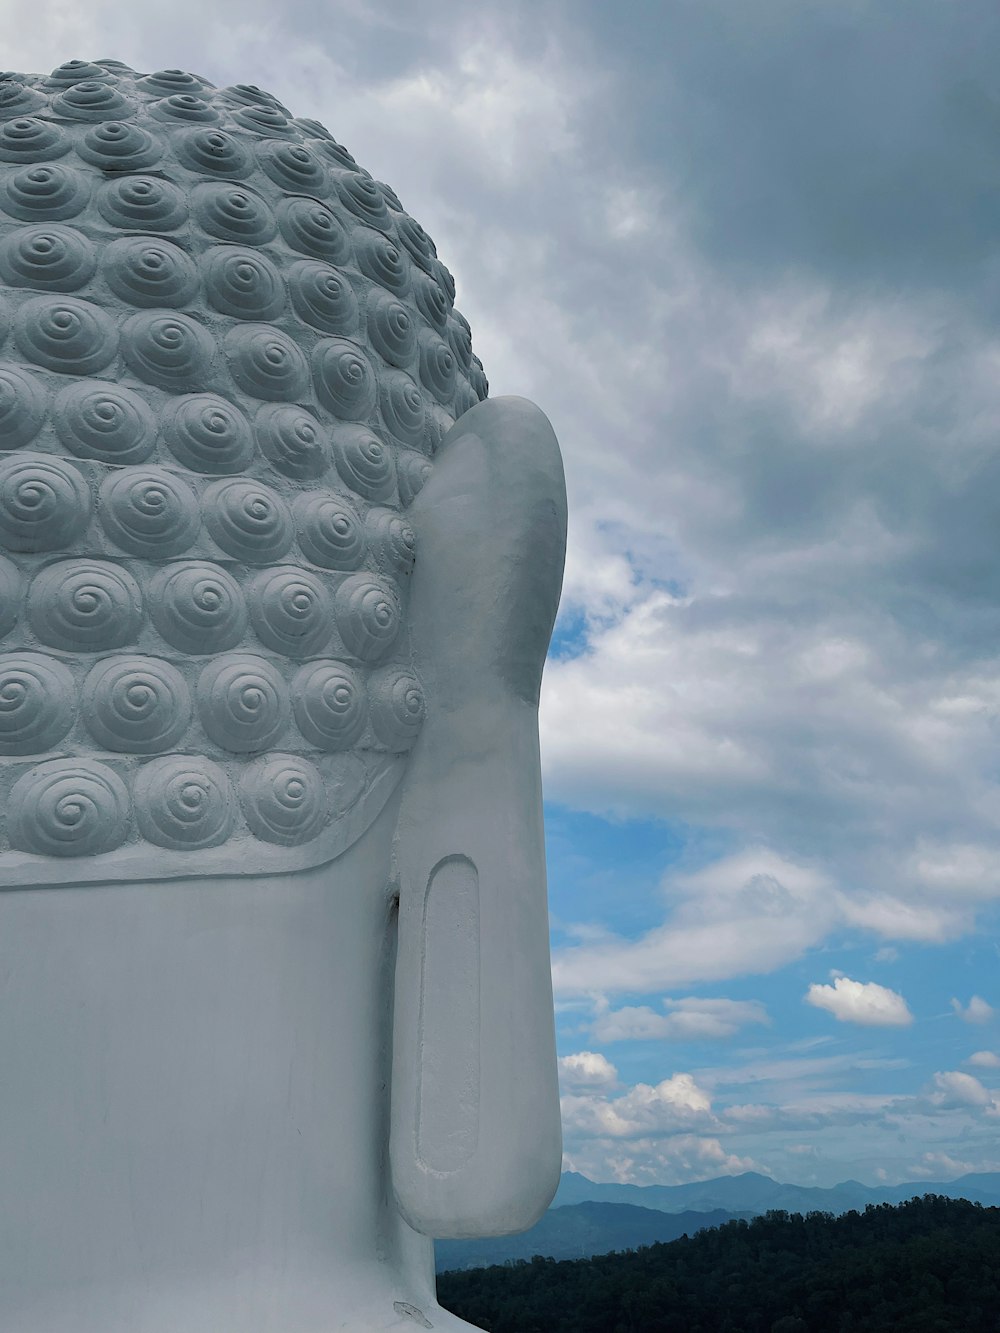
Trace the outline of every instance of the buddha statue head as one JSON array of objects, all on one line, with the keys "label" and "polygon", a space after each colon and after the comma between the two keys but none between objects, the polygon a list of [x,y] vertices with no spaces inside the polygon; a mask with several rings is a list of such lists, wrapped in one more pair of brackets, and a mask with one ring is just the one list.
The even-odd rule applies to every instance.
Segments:
[{"label": "buddha statue head", "polygon": [[548,1203],[560,1166],[536,726],[538,687],[561,582],[566,512],[558,447],[543,414],[522,399],[492,399],[449,273],[421,225],[327,131],[251,85],[219,89],[180,69],[141,75],[114,61],[71,61],[46,76],[0,76],[0,890],[0,967],[13,987],[0,1014],[0,1111],[0,1323],[8,1333],[217,1333],[463,1326],[434,1302],[430,1236],[491,1234],[528,1226]]}]

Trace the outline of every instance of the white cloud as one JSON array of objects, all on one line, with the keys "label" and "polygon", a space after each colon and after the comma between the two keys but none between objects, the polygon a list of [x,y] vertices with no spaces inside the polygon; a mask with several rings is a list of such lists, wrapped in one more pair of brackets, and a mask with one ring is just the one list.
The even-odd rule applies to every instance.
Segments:
[{"label": "white cloud", "polygon": [[627,1006],[616,1010],[609,1010],[596,1018],[590,1030],[594,1039],[603,1042],[613,1042],[627,1040],[656,1040],[666,1037],[670,1030],[670,1019],[666,1015],[656,1012],[648,1006]]},{"label": "white cloud", "polygon": [[[880,1167],[885,1179],[902,1180],[963,1173],[946,1167],[945,1156],[965,1162],[968,1170],[992,1170],[1000,1100],[977,1078],[961,1071],[940,1071],[917,1093],[893,1091],[896,1073],[907,1070],[908,1061],[881,1056],[833,1037],[806,1053],[692,1071],[655,1085],[641,1084],[621,1089],[595,1089],[563,1100],[567,1163],[593,1178],[644,1182],[699,1178],[741,1170],[762,1170],[781,1179],[803,1180],[803,1173],[817,1183],[831,1184],[847,1177],[874,1179]],[[858,1079],[875,1075],[888,1085],[877,1091],[859,1090]],[[921,1176],[911,1168],[918,1144],[928,1155]],[[818,1054],[823,1047],[836,1053]]]},{"label": "white cloud", "polygon": [[995,1101],[992,1095],[976,1077],[961,1071],[948,1071],[935,1073],[930,1099],[934,1104],[945,1108],[966,1107],[978,1107],[985,1108],[994,1106]]},{"label": "white cloud", "polygon": [[836,911],[825,876],[759,847],[716,862],[697,873],[670,877],[665,885],[666,898],[675,907],[666,923],[631,941],[609,934],[596,941],[556,950],[553,960],[553,981],[558,993],[616,992],[649,993],[684,984],[772,970],[796,957],[822,938]]},{"label": "white cloud", "polygon": [[980,1025],[989,1023],[995,1015],[995,1011],[991,1005],[977,995],[973,995],[966,1006],[962,1005],[961,1001],[953,997],[951,1001],[951,1005],[955,1013],[964,1021],[971,1024]]},{"label": "white cloud", "polygon": [[668,1133],[712,1123],[710,1099],[689,1074],[678,1073],[656,1085],[638,1083],[617,1097],[581,1094],[563,1096],[562,1103],[564,1128],[567,1134],[587,1133],[601,1137],[628,1138],[653,1133]]},{"label": "white cloud", "polygon": [[767,1171],[756,1158],[728,1152],[718,1139],[697,1134],[676,1134],[670,1138],[637,1138],[627,1144],[605,1140],[589,1140],[563,1154],[563,1169],[579,1172],[591,1180],[612,1181],[625,1185],[680,1185],[692,1180],[712,1180],[718,1176],[736,1176],[751,1169],[766,1175]]},{"label": "white cloud", "polygon": [[638,1138],[627,1143],[605,1140],[590,1140],[568,1150],[564,1157],[564,1169],[578,1171],[593,1180],[643,1185],[652,1184],[676,1184],[756,1171],[767,1174],[766,1169],[753,1157],[727,1151],[717,1138],[693,1134],[679,1134],[666,1138]]},{"label": "white cloud", "polygon": [[654,190],[635,186],[610,185],[605,195],[606,223],[610,235],[616,239],[621,240],[647,234],[658,224],[666,222],[666,216],[662,201]]},{"label": "white cloud", "polygon": [[371,113],[377,124],[392,124],[415,143],[451,146],[450,159],[464,162],[467,189],[477,175],[491,179],[492,184],[515,189],[541,165],[545,167],[573,152],[576,138],[575,87],[569,81],[570,67],[554,59],[554,53],[538,53],[534,60],[520,58],[504,41],[488,37],[465,44],[457,51],[454,65],[435,69],[424,68],[372,90]]},{"label": "white cloud", "polygon": [[749,1024],[765,1024],[769,1021],[766,1009],[759,1002],[687,997],[680,999],[664,999],[663,1003],[668,1012],[660,1014],[647,1006],[628,1006],[600,1013],[592,1025],[592,1034],[596,1040],[606,1042],[629,1040],[691,1040],[720,1039],[732,1036],[742,1027]]},{"label": "white cloud", "polygon": [[876,1124],[884,1119],[885,1115],[895,1109],[898,1100],[892,1093],[861,1093],[851,1090],[835,1091],[828,1088],[821,1093],[808,1094],[791,1089],[785,1091],[785,1099],[778,1103],[751,1103],[731,1105],[719,1112],[720,1125],[727,1130],[760,1135],[766,1132],[788,1133],[794,1131]]},{"label": "white cloud", "polygon": [[830,1012],[838,1021],[855,1023],[865,1026],[906,1026],[913,1022],[913,1017],[904,998],[899,994],[876,983],[861,983],[841,975],[836,978],[832,986],[816,984],[810,986],[805,998],[807,1003]]},{"label": "white cloud", "polygon": [[805,290],[790,301],[784,292],[762,303],[749,336],[737,386],[747,400],[766,400],[777,394],[788,394],[805,431],[850,430],[886,392],[899,392],[899,375],[931,351],[934,337],[929,330],[915,327],[898,307],[872,305],[839,318],[833,317],[825,293]]},{"label": "white cloud", "polygon": [[952,895],[959,894],[969,899],[991,899],[996,897],[1000,880],[1000,868],[996,848],[988,845],[940,844],[922,840],[912,857],[914,877],[933,892],[945,892]]},{"label": "white cloud", "polygon": [[947,1153],[937,1152],[928,1152],[923,1154],[919,1161],[910,1168],[911,1173],[917,1178],[932,1178],[948,1180],[985,1168],[972,1162],[958,1158]]},{"label": "white cloud", "polygon": [[[803,1054],[770,1054],[735,1064],[723,1064],[710,1069],[697,1070],[697,1076],[702,1084],[710,1089],[752,1087],[762,1084],[781,1084],[781,1091],[774,1096],[785,1096],[790,1089],[798,1093],[812,1089],[829,1089],[861,1063],[869,1063],[856,1053],[820,1054],[828,1046],[828,1042],[817,1042]],[[888,1067],[897,1067],[894,1061]]]},{"label": "white cloud", "polygon": [[970,913],[949,903],[932,904],[908,902],[892,895],[882,894],[853,896],[846,894],[837,894],[844,921],[853,925],[861,926],[881,936],[900,941],[943,942],[961,935],[971,927],[973,918]]},{"label": "white cloud", "polygon": [[991,1069],[1000,1069],[1000,1055],[992,1051],[982,1050],[974,1053],[968,1058],[967,1063],[976,1067]]},{"label": "white cloud", "polygon": [[724,1148],[717,1136],[722,1124],[713,1113],[710,1095],[690,1073],[676,1073],[655,1085],[639,1083],[621,1090],[596,1089],[563,1096],[562,1105],[565,1145],[565,1169],[576,1170],[596,1180],[611,1179],[636,1183],[667,1183],[760,1169],[755,1158]]},{"label": "white cloud", "polygon": [[581,1051],[560,1058],[558,1062],[561,1082],[564,1086],[574,1088],[605,1088],[617,1085],[617,1069],[602,1054],[589,1051]]}]

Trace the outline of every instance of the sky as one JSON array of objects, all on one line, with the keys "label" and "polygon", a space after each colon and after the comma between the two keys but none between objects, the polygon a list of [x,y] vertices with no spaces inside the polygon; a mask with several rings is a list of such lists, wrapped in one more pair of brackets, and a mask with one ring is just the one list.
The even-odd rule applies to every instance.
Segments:
[{"label": "sky", "polygon": [[751,1170],[802,1183],[931,1181],[1000,1168],[1000,189],[1000,11],[993,0],[568,0],[393,3],[356,0],[170,0],[170,4],[0,0],[8,68],[42,74],[67,59],[117,58],[138,69],[188,68],[219,85],[254,82],[331,130],[435,238],[495,394],[529,396],[549,414],[564,449],[571,517],[565,591],[543,688],[541,718],[555,991],[567,1167],[599,1180],[670,1184]]}]

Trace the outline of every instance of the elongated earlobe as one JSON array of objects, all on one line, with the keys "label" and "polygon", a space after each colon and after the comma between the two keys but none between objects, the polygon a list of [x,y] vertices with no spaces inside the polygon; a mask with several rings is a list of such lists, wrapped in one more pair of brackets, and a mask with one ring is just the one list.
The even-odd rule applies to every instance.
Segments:
[{"label": "elongated earlobe", "polygon": [[427,694],[427,716],[406,777],[395,848],[400,897],[391,1102],[391,1160],[395,1197],[406,1220],[419,1231],[439,1237],[497,1234],[526,1228],[545,1210],[558,1181],[561,1147],[551,991],[537,723],[538,685],[558,600],[565,542],[564,483],[557,444],[545,416],[523,399],[498,399],[477,405],[458,422],[444,442],[430,480],[410,512],[419,543],[411,607],[415,654]]}]

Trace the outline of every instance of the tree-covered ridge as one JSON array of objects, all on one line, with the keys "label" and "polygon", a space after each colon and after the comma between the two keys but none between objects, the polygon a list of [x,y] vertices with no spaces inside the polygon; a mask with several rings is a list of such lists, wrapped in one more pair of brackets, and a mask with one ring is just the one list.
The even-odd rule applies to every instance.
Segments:
[{"label": "tree-covered ridge", "polygon": [[899,1205],[870,1205],[864,1212],[792,1214],[776,1211],[633,1252],[562,1262],[537,1257],[527,1262],[438,1276],[439,1299],[448,1309],[491,1333],[996,1333],[1000,1328],[1000,1209],[929,1194]]}]

